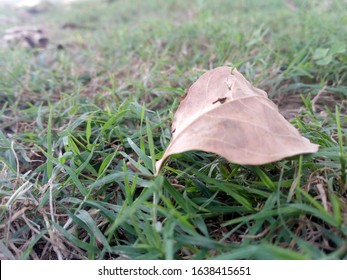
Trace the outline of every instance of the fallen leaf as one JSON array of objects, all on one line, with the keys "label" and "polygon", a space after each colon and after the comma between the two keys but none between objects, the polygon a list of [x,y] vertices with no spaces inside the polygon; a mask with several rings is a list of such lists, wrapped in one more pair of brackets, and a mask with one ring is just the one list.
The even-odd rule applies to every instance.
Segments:
[{"label": "fallen leaf", "polygon": [[5,35],[3,37],[4,40],[9,47],[23,47],[27,49],[34,48],[45,48],[50,40],[46,36],[44,30],[40,28],[32,26],[20,26],[18,27],[10,28],[5,31]]},{"label": "fallen leaf", "polygon": [[172,139],[161,160],[156,162],[157,175],[165,160],[171,155],[193,150],[200,150],[217,154],[236,164],[245,165],[259,165],[277,161],[290,156],[307,153],[315,153],[318,149],[318,145],[312,143],[298,132],[279,112],[277,107],[267,96],[266,92],[254,87],[235,69],[224,66],[209,71],[204,74],[191,86],[186,97],[181,103],[175,114],[172,129]]}]

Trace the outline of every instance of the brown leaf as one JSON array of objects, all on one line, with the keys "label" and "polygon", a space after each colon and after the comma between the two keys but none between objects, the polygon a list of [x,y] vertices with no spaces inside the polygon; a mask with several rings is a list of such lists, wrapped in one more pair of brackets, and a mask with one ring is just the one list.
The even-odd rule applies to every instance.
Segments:
[{"label": "brown leaf", "polygon": [[234,163],[245,165],[259,165],[277,161],[283,158],[305,153],[315,153],[318,149],[318,145],[312,143],[298,132],[278,111],[277,107],[267,96],[266,92],[254,87],[236,70],[232,70],[228,67],[222,66],[209,71],[204,74],[191,86],[186,97],[181,103],[175,114],[172,127],[173,137],[161,160],[156,163],[157,174],[165,160],[171,155],[192,150],[200,150],[217,154]]}]

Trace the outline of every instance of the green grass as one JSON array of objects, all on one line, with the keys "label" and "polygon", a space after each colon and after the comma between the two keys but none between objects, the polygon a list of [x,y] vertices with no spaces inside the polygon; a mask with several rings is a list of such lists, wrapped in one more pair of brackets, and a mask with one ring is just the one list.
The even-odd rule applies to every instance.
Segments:
[{"label": "green grass", "polygon": [[[23,17],[20,11],[0,11],[1,17],[11,14],[17,15],[15,23],[19,25],[44,25],[51,42],[46,50],[35,51],[0,47],[0,259],[300,259],[347,259],[347,229],[346,138],[347,54],[345,44],[347,37],[346,3],[342,1],[189,1],[94,1],[78,3],[68,7],[59,6],[39,14]],[[316,154],[300,156],[257,167],[239,166],[214,155],[195,151],[172,156],[158,177],[153,178],[154,162],[161,157],[171,138],[170,127],[174,113],[187,88],[206,70],[222,65],[234,65],[255,85],[267,91],[271,99],[278,103],[283,114],[293,116],[291,122],[305,136],[321,147]],[[68,22],[80,24],[87,28],[61,29],[62,25]],[[14,24],[5,20],[0,23],[1,32]],[[60,43],[64,50],[56,49]]]}]

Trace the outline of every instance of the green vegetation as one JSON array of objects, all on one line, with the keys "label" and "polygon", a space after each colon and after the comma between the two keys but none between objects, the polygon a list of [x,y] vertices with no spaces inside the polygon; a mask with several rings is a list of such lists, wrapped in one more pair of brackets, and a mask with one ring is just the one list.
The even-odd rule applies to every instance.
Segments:
[{"label": "green vegetation", "polygon": [[[279,1],[275,0],[257,1],[182,1],[138,1],[133,1],[96,1],[76,3],[70,6],[56,6],[36,14],[28,14],[21,10],[1,11],[0,31],[15,25],[36,25],[44,27],[51,42],[45,50],[29,50],[18,47],[0,49],[0,259],[321,259],[347,259],[347,185],[346,180],[347,142],[347,116],[346,107],[347,85],[347,5],[345,1]],[[188,87],[206,70],[221,65],[234,65],[255,85],[267,91],[271,99],[279,104],[281,111],[304,136],[321,146],[318,153],[296,157],[257,167],[235,165],[215,155],[201,152],[189,152],[173,156],[157,178],[153,178],[154,161],[161,157],[171,138],[170,128],[174,112]]]}]

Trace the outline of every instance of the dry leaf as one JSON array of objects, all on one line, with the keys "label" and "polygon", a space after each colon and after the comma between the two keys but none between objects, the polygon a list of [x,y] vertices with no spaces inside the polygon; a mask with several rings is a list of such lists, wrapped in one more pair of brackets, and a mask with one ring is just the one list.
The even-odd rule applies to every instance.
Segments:
[{"label": "dry leaf", "polygon": [[40,28],[33,26],[21,26],[12,28],[6,30],[3,38],[7,45],[11,47],[23,47],[27,49],[32,48],[45,48],[49,41],[45,34],[44,30]]},{"label": "dry leaf", "polygon": [[217,154],[236,164],[247,165],[261,165],[299,154],[312,153],[318,151],[318,145],[312,143],[298,132],[279,112],[277,107],[267,96],[266,92],[254,87],[236,70],[232,70],[228,67],[222,66],[209,71],[204,74],[191,86],[186,97],[181,103],[175,114],[172,128],[173,134],[172,140],[161,159],[156,164],[157,174],[163,163],[170,155],[192,150],[200,150]]}]

